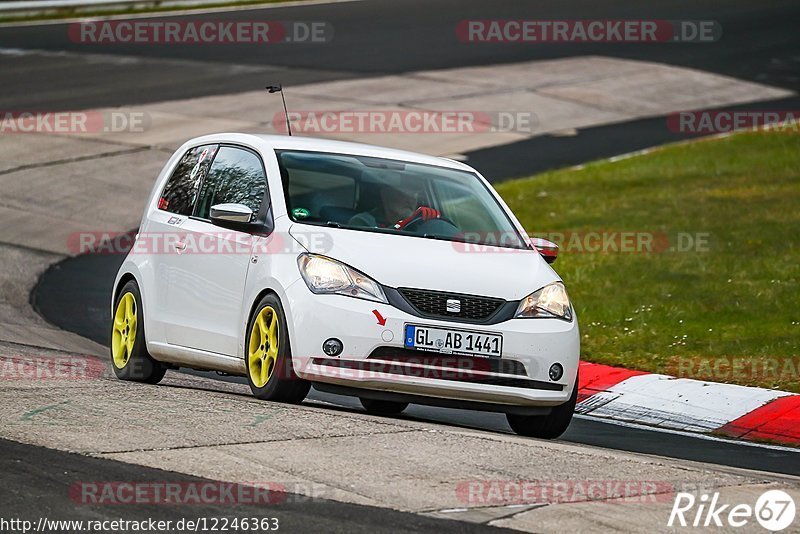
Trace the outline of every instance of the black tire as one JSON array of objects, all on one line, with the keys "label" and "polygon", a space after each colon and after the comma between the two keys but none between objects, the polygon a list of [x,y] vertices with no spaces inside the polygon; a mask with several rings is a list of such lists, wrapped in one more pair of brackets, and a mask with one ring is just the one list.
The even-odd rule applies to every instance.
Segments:
[{"label": "black tire", "polygon": [[408,403],[380,400],[365,398],[359,398],[362,405],[368,413],[378,415],[397,415],[404,411],[408,407]]},{"label": "black tire", "polygon": [[[256,307],[248,323],[245,346],[245,359],[247,380],[253,394],[257,399],[295,404],[302,402],[308,394],[311,386],[309,382],[298,377],[293,370],[290,344],[284,311],[278,298],[272,294],[265,295]],[[265,308],[273,308],[278,325],[278,349],[277,358],[272,371],[266,383],[262,386],[257,385],[251,375],[251,371],[249,349],[255,320]]]},{"label": "black tire", "polygon": [[[167,368],[151,356],[147,350],[144,325],[144,314],[141,293],[135,280],[130,280],[122,288],[115,300],[113,310],[110,337],[110,351],[113,369],[117,378],[124,380],[156,384],[162,380],[166,372]],[[120,303],[124,298],[129,303],[129,294],[133,299],[133,310],[135,317],[134,335],[132,348],[129,352],[125,343],[125,349],[118,353],[115,359],[115,347],[124,339],[128,339],[131,330],[129,317],[124,322],[124,328],[119,329],[114,326]]]},{"label": "black tire", "polygon": [[506,414],[507,420],[513,431],[519,435],[544,439],[554,439],[559,437],[567,430],[572,418],[576,404],[577,398],[578,384],[577,377],[571,397],[566,403],[553,407],[549,415],[543,416],[531,416],[511,414]]}]

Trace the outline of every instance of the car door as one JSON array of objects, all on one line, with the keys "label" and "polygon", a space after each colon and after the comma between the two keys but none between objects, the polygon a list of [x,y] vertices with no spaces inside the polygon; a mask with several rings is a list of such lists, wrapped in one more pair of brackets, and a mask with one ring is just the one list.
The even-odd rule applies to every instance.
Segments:
[{"label": "car door", "polygon": [[171,309],[169,305],[171,294],[175,288],[186,284],[179,279],[186,275],[187,267],[176,246],[185,240],[185,232],[183,228],[193,214],[201,181],[207,172],[218,148],[217,144],[208,144],[191,148],[182,156],[160,194],[155,209],[151,211],[137,243],[142,244],[152,264],[152,271],[155,277],[154,283],[144,285],[150,311],[149,315],[151,331],[147,333],[151,341],[166,342],[166,331],[169,326],[180,322],[180,317],[175,315],[178,310]]},{"label": "car door", "polygon": [[262,160],[256,152],[239,146],[223,145],[218,148],[208,171],[203,177],[197,193],[192,216],[179,227],[185,238],[174,256],[174,274],[168,296],[168,307],[172,321],[167,327],[166,335],[168,343],[234,357],[238,356],[242,302],[247,274],[251,259],[253,236],[249,233],[213,224],[210,218],[211,207],[218,204],[233,203],[243,204],[253,210],[254,218],[263,217],[268,205],[266,174]]}]

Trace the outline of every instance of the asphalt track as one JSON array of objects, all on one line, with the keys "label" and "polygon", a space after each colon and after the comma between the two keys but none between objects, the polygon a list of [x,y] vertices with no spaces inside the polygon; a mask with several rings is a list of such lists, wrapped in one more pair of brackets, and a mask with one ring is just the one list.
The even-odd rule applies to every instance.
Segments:
[{"label": "asphalt track", "polygon": [[[800,7],[796,1],[757,2],[737,0],[722,4],[712,1],[631,3],[619,1],[601,3],[577,0],[536,2],[465,0],[454,1],[395,0],[244,11],[185,17],[233,20],[325,20],[335,28],[335,39],[326,45],[222,46],[90,46],[69,42],[64,24],[0,28],[0,48],[79,52],[66,55],[2,55],[3,79],[0,109],[69,109],[142,103],[251,90],[273,79],[288,85],[441,68],[566,57],[593,54],[654,61],[697,68],[800,92],[800,35],[797,31]],[[717,20],[723,27],[723,39],[716,43],[505,45],[463,44],[453,37],[457,21],[469,19],[572,19],[576,18]],[[631,151],[675,140],[658,118],[587,129],[571,137],[546,136],[510,145],[467,154],[468,161],[489,176],[499,179]],[[800,453],[630,428],[578,418],[562,439],[606,447],[782,473],[800,474]],[[121,256],[89,256],[67,260],[49,270],[31,295],[32,302],[45,318],[66,329],[105,343],[109,288]],[[502,416],[412,406],[406,416],[504,432],[508,431]],[[313,394],[312,399],[356,409],[351,399]],[[767,109],[798,109],[796,99],[760,104]]]},{"label": "asphalt track", "polygon": [[[800,92],[800,32],[796,32],[800,14],[800,4],[790,0],[777,0],[766,3],[738,0],[720,3],[709,0],[638,2],[620,0],[598,3],[584,0],[523,2],[512,0],[437,0],[362,0],[341,4],[324,4],[178,16],[173,20],[268,21],[325,21],[334,29],[332,41],[318,44],[222,45],[87,44],[70,41],[67,23],[0,28],[0,65],[3,71],[0,110],[42,110],[80,109],[138,104],[254,90],[277,81],[283,82],[291,106],[291,85],[437,69],[594,55],[656,62],[698,69]],[[462,43],[455,36],[457,22],[470,19],[527,19],[611,19],[714,20],[722,27],[722,38],[712,43],[590,43],[518,44]],[[624,153],[685,138],[664,128],[664,118],[655,117],[582,130],[569,137],[547,135],[497,148],[465,153],[468,162],[494,181]],[[800,97],[744,106],[749,109],[800,110]],[[49,52],[44,54],[18,53],[33,50]]]},{"label": "asphalt track", "polygon": [[[78,481],[134,481],[138,484],[205,484],[213,481],[141,466],[38,447],[0,439],[0,469],[4,474],[3,519],[16,518],[37,523],[41,516],[50,521],[113,521],[122,518],[128,521],[172,521],[173,525],[182,520],[212,519],[278,519],[279,531],[349,533],[438,531],[444,533],[479,532],[489,529],[494,533],[496,528],[444,519],[429,518],[418,514],[394,511],[382,508],[336,502],[284,493],[270,496],[268,503],[261,503],[175,504],[95,505],[83,503],[78,495],[70,491]],[[78,532],[78,528],[51,528],[43,531],[58,532]]]},{"label": "asphalt track", "polygon": [[[202,46],[193,45],[83,44],[70,41],[65,24],[0,28],[0,47],[75,52],[140,58],[145,61],[97,65],[74,57],[2,58],[5,73],[0,109],[48,109],[124,105],[250,90],[264,86],[264,74],[242,72],[234,76],[224,67],[234,65],[288,67],[274,75],[287,85],[334,79],[392,74],[421,70],[559,58],[592,54],[651,61],[690,67],[793,90],[800,89],[797,22],[800,18],[800,4],[791,0],[758,1],[730,0],[722,3],[711,0],[658,0],[649,2],[570,0],[540,0],[532,3],[515,0],[368,0],[342,4],[327,4],[182,16],[178,20],[308,20],[329,22],[335,33],[330,43]],[[507,44],[461,43],[454,34],[457,22],[468,19],[527,19],[626,19],[715,20],[723,27],[722,39],[712,43],[597,43]],[[15,76],[15,68],[25,69],[22,76]]]}]

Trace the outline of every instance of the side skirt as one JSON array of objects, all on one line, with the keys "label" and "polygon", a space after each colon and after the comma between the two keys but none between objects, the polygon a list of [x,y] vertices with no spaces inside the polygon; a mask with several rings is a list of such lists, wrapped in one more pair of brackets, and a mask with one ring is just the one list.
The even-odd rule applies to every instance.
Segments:
[{"label": "side skirt", "polygon": [[244,360],[239,358],[166,343],[156,342],[148,342],[148,350],[153,358],[161,362],[183,367],[187,367],[198,370],[218,371],[237,376],[246,376],[246,368]]}]

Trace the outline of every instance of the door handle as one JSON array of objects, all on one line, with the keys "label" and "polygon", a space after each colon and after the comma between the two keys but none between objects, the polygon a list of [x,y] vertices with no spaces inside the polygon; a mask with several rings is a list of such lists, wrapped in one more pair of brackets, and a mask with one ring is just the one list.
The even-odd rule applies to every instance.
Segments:
[{"label": "door handle", "polygon": [[174,244],[175,250],[179,253],[186,249],[186,243],[183,241],[179,241]]}]

